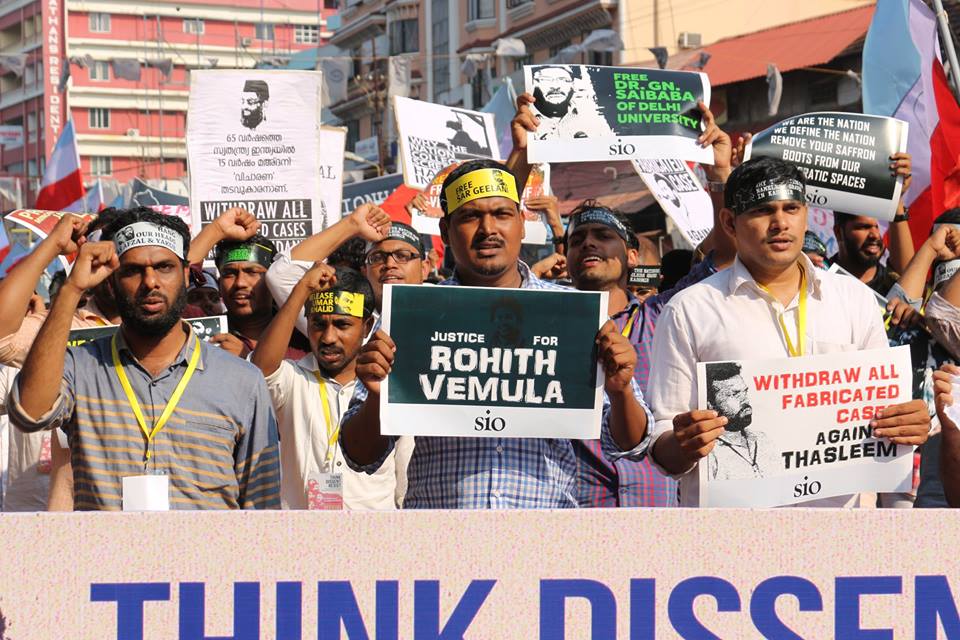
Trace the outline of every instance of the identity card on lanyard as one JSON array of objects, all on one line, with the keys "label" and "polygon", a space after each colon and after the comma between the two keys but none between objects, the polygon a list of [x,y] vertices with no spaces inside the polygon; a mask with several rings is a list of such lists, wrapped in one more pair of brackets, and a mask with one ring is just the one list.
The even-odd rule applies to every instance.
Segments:
[{"label": "identity card on lanyard", "polygon": [[320,472],[309,473],[307,479],[307,509],[312,510],[343,510],[343,479],[342,474],[333,472],[333,464],[338,444],[340,432],[339,422],[335,423],[332,417],[325,381],[319,371],[313,371],[318,383],[326,430],[327,444],[327,452]]},{"label": "identity card on lanyard", "polygon": [[[145,439],[144,460],[145,468],[152,455],[151,446],[156,435],[163,429],[179,402],[198,365],[201,348],[199,339],[194,334],[195,344],[187,368],[159,417],[150,430],[147,425],[141,407],[120,360],[117,344],[117,337],[115,333],[111,341],[111,352],[114,369]],[[144,474],[146,475],[123,477],[122,482],[122,499],[124,511],[169,511],[169,481],[167,476],[162,474]]]}]

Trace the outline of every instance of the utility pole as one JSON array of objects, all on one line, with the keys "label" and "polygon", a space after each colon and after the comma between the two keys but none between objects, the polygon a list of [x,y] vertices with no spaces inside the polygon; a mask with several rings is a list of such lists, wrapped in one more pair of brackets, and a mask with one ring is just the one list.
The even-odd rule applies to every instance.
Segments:
[{"label": "utility pole", "polygon": [[943,4],[942,0],[933,0],[933,2],[937,17],[940,31],[940,36],[950,64],[950,71],[954,84],[954,92],[955,96],[960,96],[960,67],[958,63],[957,55],[951,31]]},{"label": "utility pole", "polygon": [[653,34],[654,46],[660,46],[659,33],[659,0],[653,0]]}]

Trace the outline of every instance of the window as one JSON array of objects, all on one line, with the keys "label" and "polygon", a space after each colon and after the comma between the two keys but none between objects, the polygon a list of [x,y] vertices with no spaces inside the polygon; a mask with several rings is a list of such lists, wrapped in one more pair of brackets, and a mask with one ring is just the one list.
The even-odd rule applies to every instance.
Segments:
[{"label": "window", "polygon": [[441,95],[450,89],[449,30],[449,5],[447,0],[431,0],[432,18],[432,23],[433,58],[432,62],[433,80],[433,100],[439,102]]},{"label": "window", "polygon": [[529,54],[525,56],[514,60],[514,71],[521,71],[524,66],[533,64],[533,54]]},{"label": "window", "polygon": [[91,175],[100,176],[108,175],[112,173],[112,158],[108,156],[90,156],[90,171]]},{"label": "window", "polygon": [[93,63],[89,68],[89,79],[95,81],[109,81],[110,77],[110,64],[106,61],[94,61]]},{"label": "window", "polygon": [[823,81],[812,83],[809,90],[810,102],[811,106],[824,105],[836,105],[838,102],[838,84],[834,79],[829,79]]},{"label": "window", "polygon": [[203,19],[184,19],[183,24],[183,32],[189,34],[200,35],[204,34],[205,27]]},{"label": "window", "polygon": [[354,119],[347,122],[347,132],[345,142],[346,148],[353,149],[360,138],[360,124],[358,120]]},{"label": "window", "polygon": [[24,86],[32,86],[36,81],[36,76],[35,69],[34,65],[30,64],[25,66],[24,71],[23,78],[23,82]]},{"label": "window", "polygon": [[88,123],[90,128],[95,129],[110,129],[110,111],[106,108],[91,108],[88,112]]},{"label": "window", "polygon": [[42,62],[38,61],[36,65],[36,78],[37,84],[42,84],[44,80],[44,68]]},{"label": "window", "polygon": [[589,64],[601,66],[613,66],[613,51],[590,51]]},{"label": "window", "polygon": [[270,41],[274,40],[274,25],[266,23],[259,23],[255,25],[255,35],[256,39]]},{"label": "window", "polygon": [[337,10],[339,8],[339,4],[338,0],[324,0],[324,8],[327,9]]},{"label": "window", "polygon": [[467,0],[468,17],[468,21],[472,21],[484,19],[494,19],[494,0]]},{"label": "window", "polygon": [[533,0],[507,0],[506,5],[508,9],[511,9],[533,2]]},{"label": "window", "polygon": [[97,33],[109,33],[111,29],[110,13],[98,13],[94,12],[89,14],[89,31]]},{"label": "window", "polygon": [[390,55],[415,52],[419,51],[419,40],[418,19],[405,19],[392,22],[390,25]]},{"label": "window", "polygon": [[315,25],[295,25],[294,39],[296,44],[319,44],[319,28]]},{"label": "window", "polygon": [[560,51],[567,47],[571,44],[569,40],[560,43],[552,46],[549,49],[549,57],[552,58],[556,56]]}]

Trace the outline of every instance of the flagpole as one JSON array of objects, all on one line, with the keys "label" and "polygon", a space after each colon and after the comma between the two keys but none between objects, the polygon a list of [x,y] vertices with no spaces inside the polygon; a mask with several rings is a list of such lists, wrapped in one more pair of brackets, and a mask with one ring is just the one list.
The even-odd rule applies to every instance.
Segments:
[{"label": "flagpole", "polygon": [[957,55],[946,12],[944,8],[942,0],[933,0],[934,7],[936,12],[941,37],[950,65],[950,71],[954,84],[954,92],[955,96],[960,95],[960,66],[958,63]]}]

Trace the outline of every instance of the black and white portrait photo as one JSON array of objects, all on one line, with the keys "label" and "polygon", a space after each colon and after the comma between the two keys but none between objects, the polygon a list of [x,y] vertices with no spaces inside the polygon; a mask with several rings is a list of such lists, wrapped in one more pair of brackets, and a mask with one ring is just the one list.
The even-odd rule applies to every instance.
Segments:
[{"label": "black and white portrait photo", "polygon": [[266,104],[270,97],[268,84],[262,80],[246,80],[241,95],[241,123],[245,127],[254,131],[266,118]]},{"label": "black and white portrait photo", "polygon": [[556,138],[587,138],[609,135],[611,129],[599,110],[595,92],[589,78],[582,78],[581,67],[571,66],[547,65],[534,68],[532,73],[534,106],[539,122],[535,137],[542,140]]},{"label": "black and white portrait photo", "polygon": [[717,441],[707,460],[710,480],[732,480],[764,477],[765,473],[781,470],[779,455],[772,442],[765,433],[753,424],[753,408],[750,401],[748,385],[741,374],[741,364],[734,362],[706,363],[707,408],[716,411],[719,415],[728,419],[724,433]]},{"label": "black and white portrait photo", "polygon": [[448,141],[458,158],[463,157],[488,157],[492,154],[483,120],[477,118],[472,114],[451,108],[451,117],[445,122],[448,137]]},{"label": "black and white portrait photo", "polygon": [[674,189],[670,181],[665,175],[659,174],[653,174],[653,186],[658,202],[664,210],[678,226],[685,229],[690,228],[692,224],[690,214],[681,197]]},{"label": "black and white portrait photo", "polygon": [[518,348],[523,346],[523,308],[515,298],[509,297],[503,297],[496,300],[491,307],[490,316],[492,327],[492,334],[491,345],[495,347],[508,348]]}]

